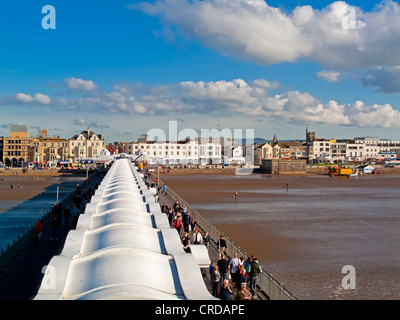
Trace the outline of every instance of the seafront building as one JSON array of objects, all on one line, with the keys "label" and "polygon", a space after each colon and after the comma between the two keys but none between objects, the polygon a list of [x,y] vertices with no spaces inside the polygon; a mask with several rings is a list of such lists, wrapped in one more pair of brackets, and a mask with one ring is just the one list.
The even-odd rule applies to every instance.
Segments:
[{"label": "seafront building", "polygon": [[105,142],[103,134],[97,134],[93,132],[89,127],[87,130],[75,135],[68,141],[69,153],[69,161],[72,163],[86,162],[86,161],[90,162],[96,157],[100,155],[101,151],[105,149]]},{"label": "seafront building", "polygon": [[[252,165],[261,166],[263,159],[298,160],[305,160],[309,163],[342,163],[354,161],[361,162],[390,161],[400,159],[400,140],[381,139],[377,137],[358,137],[351,139],[322,139],[316,137],[315,131],[310,131],[306,127],[306,139],[293,141],[278,141],[276,133],[270,142],[260,143],[255,143],[251,145],[236,145],[236,141],[232,138],[217,138],[213,137],[189,138],[177,141],[163,141],[149,140],[146,134],[141,135],[136,142],[116,142],[112,145],[113,153],[119,152],[134,156],[151,164],[173,165],[242,164],[252,162],[247,159],[254,159]],[[30,163],[37,165],[49,164],[66,166],[92,162],[106,150],[105,140],[103,134],[98,134],[88,128],[69,139],[62,138],[58,136],[49,137],[46,129],[38,130],[38,136],[29,137],[27,125],[10,125],[10,137],[0,137],[0,162],[7,166],[17,166],[22,167]],[[110,145],[106,148],[110,149]]]},{"label": "seafront building", "polygon": [[38,135],[31,139],[30,145],[28,149],[28,162],[32,162],[36,165],[47,163],[51,163],[55,165],[58,163],[62,164],[69,162],[69,157],[68,140],[62,138],[56,135],[50,138],[48,135],[47,129],[38,130]]},{"label": "seafront building", "polygon": [[220,143],[214,139],[210,138],[199,140],[201,139],[191,139],[187,138],[179,141],[165,141],[149,140],[147,135],[144,134],[135,142],[121,144],[122,148],[121,152],[131,155],[135,155],[142,156],[137,159],[146,161],[150,164],[160,164],[164,165],[187,164],[201,165],[208,164],[218,164],[222,163],[222,148]]},{"label": "seafront building", "polygon": [[32,138],[29,138],[27,125],[10,125],[10,133],[9,137],[0,137],[0,149],[1,161],[7,166],[23,166],[28,160],[28,151]]}]

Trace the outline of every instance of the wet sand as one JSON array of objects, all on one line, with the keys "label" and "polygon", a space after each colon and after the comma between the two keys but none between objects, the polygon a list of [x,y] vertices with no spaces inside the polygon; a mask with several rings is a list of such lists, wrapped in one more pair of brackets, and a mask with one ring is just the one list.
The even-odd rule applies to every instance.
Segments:
[{"label": "wet sand", "polygon": [[[178,193],[225,233],[248,254],[255,254],[268,272],[270,272],[301,299],[400,299],[400,247],[398,199],[400,188],[400,176],[382,175],[365,175],[357,178],[337,177],[332,178],[320,175],[280,176],[254,174],[250,176],[164,176],[160,177],[168,186]],[[357,272],[357,290],[344,290],[340,284],[344,276],[341,272],[343,265],[355,265]],[[232,196],[236,190],[239,195],[237,201]],[[286,182],[289,188],[286,192]]]},{"label": "wet sand", "polygon": [[[18,205],[18,204],[30,199],[43,192],[47,188],[55,184],[59,184],[65,178],[72,178],[76,176],[77,180],[82,178],[82,175],[77,175],[75,176],[71,174],[67,175],[61,173],[57,173],[55,170],[31,171],[27,173],[21,173],[21,170],[4,170],[0,176],[0,213],[5,211]],[[13,188],[10,188],[12,184]]]},{"label": "wet sand", "polygon": [[[8,176],[2,176],[0,179],[0,213],[5,211],[43,192],[47,188],[57,182],[51,176],[43,177],[38,177],[26,176],[22,177]],[[11,189],[10,185],[13,185],[13,189]],[[22,189],[17,186],[21,185]]]}]

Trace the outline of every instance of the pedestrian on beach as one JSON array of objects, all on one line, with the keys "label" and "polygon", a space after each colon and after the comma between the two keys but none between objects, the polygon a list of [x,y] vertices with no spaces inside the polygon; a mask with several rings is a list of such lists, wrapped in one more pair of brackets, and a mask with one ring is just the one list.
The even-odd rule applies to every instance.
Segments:
[{"label": "pedestrian on beach", "polygon": [[229,262],[225,259],[225,255],[222,253],[220,254],[220,258],[217,262],[217,265],[221,275],[221,281],[228,279],[228,273],[229,271],[228,266]]},{"label": "pedestrian on beach", "polygon": [[256,298],[256,287],[258,276],[262,271],[261,267],[255,255],[252,255],[250,259],[251,260],[250,265],[250,269],[249,273],[250,279],[250,290],[253,297],[254,298]]},{"label": "pedestrian on beach", "polygon": [[226,242],[224,238],[224,234],[221,234],[217,244],[217,248],[219,252],[219,254],[224,253],[224,254],[227,253],[227,247]]},{"label": "pedestrian on beach", "polygon": [[234,197],[236,200],[238,196],[238,192],[236,190],[234,193]]},{"label": "pedestrian on beach", "polygon": [[214,266],[213,273],[211,273],[212,289],[212,295],[215,297],[219,298],[219,296],[221,277],[218,268],[218,266]]},{"label": "pedestrian on beach", "polygon": [[210,246],[210,234],[209,236],[208,231],[206,231],[204,236],[203,238],[203,242],[207,249],[208,250]]},{"label": "pedestrian on beach", "polygon": [[233,291],[231,286],[230,286],[228,278],[223,281],[223,285],[220,289],[220,293],[219,296],[221,300],[232,300]]},{"label": "pedestrian on beach", "polygon": [[247,287],[246,283],[242,282],[244,283],[241,283],[240,288],[239,288],[236,296],[236,300],[251,300],[251,294]]}]

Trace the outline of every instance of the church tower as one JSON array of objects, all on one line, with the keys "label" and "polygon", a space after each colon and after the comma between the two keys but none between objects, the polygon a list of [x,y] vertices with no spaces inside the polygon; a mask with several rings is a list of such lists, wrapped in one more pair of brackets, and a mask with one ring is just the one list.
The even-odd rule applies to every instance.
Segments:
[{"label": "church tower", "polygon": [[312,142],[316,140],[315,134],[315,131],[308,131],[308,125],[306,128],[306,142],[308,145],[311,141]]}]

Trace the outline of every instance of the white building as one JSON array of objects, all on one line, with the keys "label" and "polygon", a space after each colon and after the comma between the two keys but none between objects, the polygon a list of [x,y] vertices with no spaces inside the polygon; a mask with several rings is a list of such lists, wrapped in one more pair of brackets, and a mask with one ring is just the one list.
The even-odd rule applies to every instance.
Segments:
[{"label": "white building", "polygon": [[97,134],[92,131],[88,128],[87,130],[73,136],[69,141],[69,157],[71,162],[77,162],[81,161],[92,160],[98,156],[105,147],[105,143],[104,138],[102,134]]},{"label": "white building", "polygon": [[362,144],[363,146],[363,160],[378,160],[379,158],[379,153],[381,149],[378,144],[379,144],[379,138],[375,137],[363,137],[361,138],[356,138],[354,139],[356,144]]},{"label": "white building", "polygon": [[231,152],[230,153],[231,157],[227,156],[224,156],[224,163],[229,164],[245,164],[246,162],[246,160],[244,156],[243,155],[243,147],[239,145],[240,146],[233,147]]},{"label": "white building", "polygon": [[211,139],[203,140],[201,144],[200,144],[198,139],[195,140],[187,139],[179,141],[151,141],[147,140],[147,136],[144,135],[135,142],[124,144],[128,154],[143,154],[141,160],[145,160],[154,165],[155,164],[193,164],[197,165],[210,164],[220,164],[222,161],[222,149],[220,143]]},{"label": "white building", "polygon": [[324,162],[329,162],[332,160],[331,145],[331,141],[329,140],[319,139],[312,142],[313,146],[314,160]]}]

